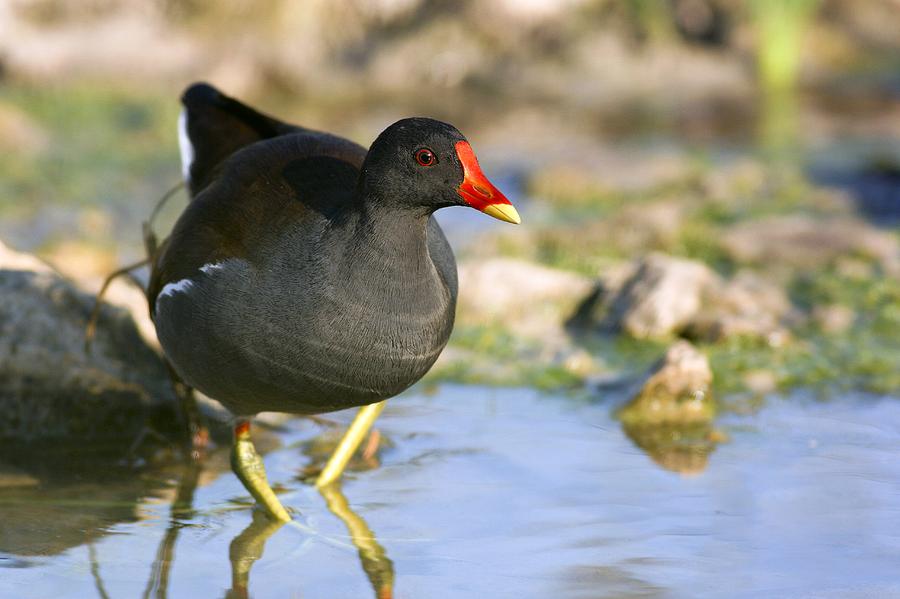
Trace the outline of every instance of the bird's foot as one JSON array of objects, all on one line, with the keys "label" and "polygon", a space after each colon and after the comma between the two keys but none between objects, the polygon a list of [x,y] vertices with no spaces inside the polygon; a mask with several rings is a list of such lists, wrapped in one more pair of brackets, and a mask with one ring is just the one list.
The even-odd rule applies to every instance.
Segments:
[{"label": "bird's foot", "polygon": [[252,443],[249,432],[250,426],[249,421],[242,421],[235,428],[234,440],[231,457],[232,468],[245,487],[256,500],[274,520],[286,522],[292,519],[277,497],[268,482],[263,462]]}]

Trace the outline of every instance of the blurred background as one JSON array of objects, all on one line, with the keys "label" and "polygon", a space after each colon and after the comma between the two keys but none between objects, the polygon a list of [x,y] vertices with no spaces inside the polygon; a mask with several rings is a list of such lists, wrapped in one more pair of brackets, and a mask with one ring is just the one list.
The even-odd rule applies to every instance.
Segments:
[{"label": "blurred background", "polygon": [[[534,469],[560,485],[566,500],[585,507],[602,492],[566,486],[594,466],[581,463],[568,479],[553,468],[600,449],[631,468],[621,471],[607,461],[605,475],[634,492],[604,497],[592,510],[619,501],[613,513],[635,526],[623,535],[692,534],[684,513],[731,510],[764,518],[763,530],[819,539],[814,559],[834,567],[820,583],[832,591],[859,580],[884,581],[878,592],[897,592],[879,561],[900,536],[890,515],[900,494],[900,472],[880,470],[900,444],[895,407],[900,391],[900,5],[899,0],[269,0],[0,0],[0,241],[48,261],[86,293],[95,293],[108,272],[144,257],[141,227],[160,197],[180,179],[176,125],[182,89],[203,79],[265,112],[368,145],[387,125],[404,116],[425,115],[452,122],[469,138],[488,176],[518,207],[524,224],[514,228],[460,208],[438,214],[460,262],[461,294],[456,328],[449,348],[394,422],[395,460],[493,450],[568,417],[589,424],[588,430],[551,425],[545,455],[502,454],[522,469],[497,503],[479,506],[500,519]],[[718,539],[703,549],[664,544],[610,549],[620,569],[602,570],[584,542],[566,532],[559,542],[575,553],[549,564],[565,572],[549,596],[676,596],[694,581],[716,582]],[[817,574],[793,561],[809,547],[782,552],[762,543],[771,561],[740,572],[758,593],[775,588],[759,582],[767,568],[786,568],[789,584],[811,585]],[[175,493],[170,469],[139,488],[125,483],[129,516],[98,514],[116,522],[133,517],[131,502],[163,530],[171,521],[146,498]],[[483,451],[437,433],[422,442],[415,414],[437,409],[447,395],[460,407],[447,417]],[[792,510],[760,513],[728,494],[782,488],[794,480]],[[522,549],[490,575],[483,571],[468,582],[480,590],[535,567]],[[354,492],[397,509],[380,528],[416,537],[397,523],[403,516],[385,479]],[[154,342],[140,294],[123,286],[110,296],[132,312],[151,348]],[[755,556],[760,542],[718,521],[703,521],[701,536],[718,526],[737,538],[737,556]],[[853,497],[797,522],[804,505],[844,489]],[[624,507],[671,500],[673,508],[649,524]],[[857,576],[833,547],[844,542],[860,547],[867,566]],[[313,436],[313,426],[295,423],[279,439],[289,452]],[[601,447],[569,447],[560,439],[601,437],[613,429],[622,439]],[[184,192],[169,203],[156,225],[162,237],[185,204]],[[483,531],[473,524],[460,555],[509,547],[475,542]],[[712,560],[679,580],[668,569],[701,555]],[[476,413],[491,421],[513,414],[513,423],[491,433],[468,419]],[[823,463],[803,461],[830,438],[838,449]],[[483,464],[485,471],[456,470],[473,485],[502,468]],[[407,586],[435,596],[438,574]],[[416,549],[387,542],[388,554],[413,559]],[[840,526],[840,519],[860,507],[869,520]],[[8,503],[31,501],[34,487],[27,482]],[[206,506],[241,493],[236,487],[223,487]],[[836,402],[827,416],[810,412],[823,398]],[[472,403],[471,395],[495,398],[494,409]],[[710,493],[705,509],[691,502],[697,493]],[[459,572],[434,566],[449,580],[459,581]],[[280,467],[284,476],[298,463],[296,454]],[[104,524],[91,523],[91,538],[107,531]],[[562,522],[584,522],[581,516],[556,514]],[[783,459],[788,470],[763,474]],[[853,421],[854,426],[830,427],[833,419]],[[187,527],[198,516],[172,516]],[[34,532],[27,523],[18,543]],[[9,540],[0,550],[17,553]]]},{"label": "blurred background", "polygon": [[[490,257],[512,258],[580,275],[557,280],[545,271],[521,271],[538,296],[490,297],[505,285],[475,284],[466,289],[455,345],[469,354],[505,352],[504,368],[478,373],[477,361],[444,360],[453,377],[557,385],[607,371],[601,349],[580,353],[560,326],[585,297],[584,284],[628,278],[627,264],[652,252],[702,262],[727,285],[740,270],[747,280],[732,295],[751,295],[705,324],[684,316],[637,334],[599,300],[579,330],[625,330],[624,339],[670,339],[674,334],[714,342],[712,358],[723,362],[716,385],[745,389],[750,362],[768,373],[751,373],[751,382],[768,387],[830,379],[883,390],[897,389],[900,354],[879,344],[897,335],[897,225],[900,215],[900,4],[895,0],[602,0],[372,1],[172,2],[8,0],[0,5],[0,237],[13,248],[36,253],[93,291],[108,272],[143,255],[140,227],[159,197],[180,179],[175,128],[181,90],[199,78],[274,115],[367,144],[388,124],[407,115],[427,115],[452,122],[471,139],[487,171],[522,207],[525,225],[512,230],[460,210],[440,214],[459,255],[477,277]],[[811,338],[817,352],[800,343],[746,343],[777,331],[780,339]],[[163,235],[184,204],[173,201],[158,230]],[[520,315],[504,321],[496,315],[516,310],[502,302],[518,302]]]}]

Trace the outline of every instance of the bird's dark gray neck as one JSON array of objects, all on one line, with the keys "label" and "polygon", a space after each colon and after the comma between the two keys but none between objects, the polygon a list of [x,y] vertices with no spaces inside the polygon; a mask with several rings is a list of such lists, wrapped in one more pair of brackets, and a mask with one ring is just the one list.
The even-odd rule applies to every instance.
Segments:
[{"label": "bird's dark gray neck", "polygon": [[351,234],[347,244],[352,260],[378,265],[378,270],[384,269],[401,271],[411,269],[415,270],[416,265],[423,265],[429,260],[427,240],[427,227],[431,215],[430,211],[378,207],[380,208],[360,210],[355,216],[354,222],[350,223],[346,232]]}]

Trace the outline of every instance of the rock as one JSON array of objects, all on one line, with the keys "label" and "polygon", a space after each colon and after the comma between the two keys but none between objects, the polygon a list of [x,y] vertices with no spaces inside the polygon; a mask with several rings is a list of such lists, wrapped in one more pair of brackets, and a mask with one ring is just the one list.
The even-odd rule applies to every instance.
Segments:
[{"label": "rock", "polygon": [[537,387],[569,383],[576,379],[580,380],[599,369],[601,361],[576,344],[563,325],[565,318],[574,308],[575,304],[591,287],[590,279],[577,274],[515,259],[503,258],[463,261],[459,267],[460,291],[455,330],[450,345],[440,356],[431,371],[431,377],[461,379],[493,384],[522,384],[526,380]]},{"label": "rock", "polygon": [[894,271],[900,261],[900,242],[889,232],[880,230],[863,222],[846,216],[823,218],[804,215],[769,217],[737,224],[724,232],[721,241],[722,246],[731,259],[741,264],[755,264],[796,269],[807,269],[824,267],[847,255],[863,256],[874,260]]},{"label": "rock", "polygon": [[747,389],[759,395],[764,395],[772,392],[776,390],[778,386],[778,377],[772,370],[766,369],[755,369],[745,373],[742,377],[743,383]]},{"label": "rock", "polygon": [[696,314],[685,330],[687,337],[716,341],[739,336],[763,338],[781,337],[787,334],[783,323],[792,311],[792,305],[785,291],[779,286],[768,281],[752,271],[744,270],[738,272],[733,278],[716,286],[715,290],[707,295],[703,309]]},{"label": "rock", "polygon": [[751,270],[741,270],[732,279],[724,280],[701,262],[652,253],[642,260],[610,269],[605,272],[590,294],[582,301],[568,322],[569,328],[621,332],[636,338],[664,338],[676,335],[709,341],[717,341],[738,336],[756,337],[781,341],[789,337],[786,325],[799,317],[784,289]]},{"label": "rock", "polygon": [[626,435],[639,447],[646,451],[650,457],[664,468],[686,474],[697,473],[705,469],[709,454],[716,448],[711,424],[715,413],[715,406],[710,392],[712,373],[707,358],[686,341],[678,341],[668,349],[662,360],[652,367],[634,397],[618,411]]},{"label": "rock", "polygon": [[561,323],[564,315],[571,312],[576,302],[590,290],[592,284],[588,278],[577,274],[524,261],[506,258],[493,258],[485,260],[470,260],[459,265],[459,281],[460,287],[459,312],[461,321],[484,324],[500,321],[524,335],[562,334]]},{"label": "rock", "polygon": [[715,415],[715,407],[710,393],[713,375],[707,358],[687,341],[680,340],[670,347],[663,358],[650,369],[638,392],[618,413],[622,421],[629,424],[654,425],[684,425],[710,422]]},{"label": "rock", "polygon": [[[599,284],[592,295],[581,306],[571,322],[582,323],[592,320],[599,323],[600,329],[624,332],[635,338],[663,338],[680,332],[696,317],[702,306],[705,295],[718,284],[718,277],[711,269],[699,262],[653,253],[635,264],[630,276],[625,277],[620,286],[615,288],[616,281]],[[615,279],[622,279],[622,272],[617,272]]]},{"label": "rock", "polygon": [[155,326],[150,317],[146,296],[143,290],[122,276],[110,283],[103,300],[112,305],[128,310],[144,340],[149,346],[161,352],[161,348],[156,333]]},{"label": "rock", "polygon": [[48,266],[31,256],[13,251],[0,242],[0,356],[0,412],[5,416],[0,422],[0,440],[97,440],[132,442],[147,425],[159,430],[177,430],[179,420],[167,371],[160,356],[143,341],[129,313],[123,309],[107,305],[102,309],[92,350],[88,355],[84,348],[86,322],[94,303],[93,296],[80,291]]},{"label": "rock", "polygon": [[841,304],[831,304],[827,305],[820,305],[813,307],[812,316],[814,322],[823,332],[831,334],[837,334],[845,332],[854,324],[856,318],[856,314],[852,308]]}]

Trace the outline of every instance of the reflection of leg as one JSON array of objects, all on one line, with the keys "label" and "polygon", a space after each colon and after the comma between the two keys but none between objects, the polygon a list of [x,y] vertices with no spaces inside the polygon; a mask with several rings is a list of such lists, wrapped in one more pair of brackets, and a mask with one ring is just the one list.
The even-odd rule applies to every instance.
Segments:
[{"label": "reflection of leg", "polygon": [[264,507],[271,517],[277,521],[286,522],[290,520],[290,516],[278,499],[268,483],[262,459],[256,451],[250,438],[250,424],[248,420],[240,420],[234,430],[234,439],[231,457],[232,468],[245,487],[256,500],[260,504]]},{"label": "reflection of leg", "polygon": [[192,461],[186,463],[170,511],[170,521],[164,536],[159,545],[148,582],[142,597],[149,597],[155,592],[155,597],[166,597],[167,593],[170,569],[174,561],[174,550],[183,520],[191,518],[193,514],[193,498],[198,484],[201,467],[199,463]]},{"label": "reflection of leg", "polygon": [[383,401],[361,408],[323,470],[319,476],[316,483],[318,487],[326,486],[339,478],[350,460],[384,408],[387,401]]},{"label": "reflection of leg", "polygon": [[347,500],[338,484],[330,484],[319,488],[330,510],[344,522],[348,529],[353,543],[357,547],[363,568],[375,591],[376,599],[390,599],[392,594],[394,574],[392,561],[387,557],[385,550],[377,541],[374,534],[363,519],[351,509]]},{"label": "reflection of leg", "polygon": [[232,587],[230,592],[225,596],[229,599],[243,599],[248,597],[249,575],[253,564],[262,557],[266,541],[278,530],[284,525],[284,521],[273,521],[262,514],[254,513],[252,523],[230,543],[229,553],[232,571]]},{"label": "reflection of leg", "polygon": [[89,540],[87,543],[89,555],[91,573],[94,580],[96,589],[101,599],[110,599],[102,580],[99,569],[99,562],[97,558],[96,549],[93,542]]}]

